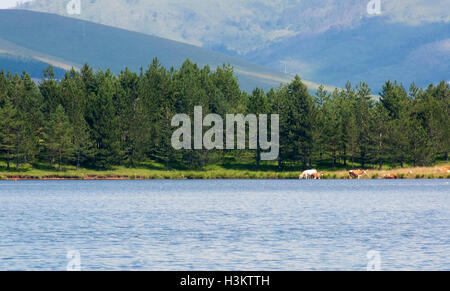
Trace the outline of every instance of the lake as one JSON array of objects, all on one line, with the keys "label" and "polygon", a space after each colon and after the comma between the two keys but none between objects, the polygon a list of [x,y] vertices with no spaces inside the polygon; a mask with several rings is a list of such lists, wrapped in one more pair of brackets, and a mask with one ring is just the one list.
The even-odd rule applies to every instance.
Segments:
[{"label": "lake", "polygon": [[0,270],[65,270],[75,257],[82,270],[325,270],[366,270],[368,265],[375,265],[384,270],[450,270],[450,180],[370,180],[350,181],[333,180],[311,181],[283,180],[220,180],[198,181],[0,181]]}]

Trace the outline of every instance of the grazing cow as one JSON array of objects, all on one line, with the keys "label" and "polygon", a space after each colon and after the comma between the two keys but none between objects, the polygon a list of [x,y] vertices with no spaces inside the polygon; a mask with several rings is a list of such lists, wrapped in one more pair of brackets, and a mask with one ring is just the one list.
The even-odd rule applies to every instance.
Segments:
[{"label": "grazing cow", "polygon": [[442,168],[441,171],[443,172],[450,173],[450,166],[449,166]]},{"label": "grazing cow", "polygon": [[315,173],[311,175],[312,179],[315,180],[319,180],[323,177],[323,173],[319,172],[321,173]]},{"label": "grazing cow", "polygon": [[384,179],[397,179],[399,178],[398,175],[394,174],[388,174],[384,176]]},{"label": "grazing cow", "polygon": [[351,170],[349,173],[349,175],[350,179],[354,179],[355,178],[360,179],[360,177],[367,174],[368,173],[364,170]]},{"label": "grazing cow", "polygon": [[299,177],[299,179],[311,179],[313,174],[317,174],[317,170],[306,170],[308,171],[304,171]]}]

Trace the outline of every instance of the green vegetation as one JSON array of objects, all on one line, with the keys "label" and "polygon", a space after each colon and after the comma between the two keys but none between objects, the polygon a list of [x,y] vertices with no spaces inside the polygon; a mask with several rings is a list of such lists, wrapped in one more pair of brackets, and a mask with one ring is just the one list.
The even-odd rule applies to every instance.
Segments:
[{"label": "green vegetation", "polygon": [[[65,165],[61,171],[58,165],[52,166],[41,164],[23,164],[18,172],[16,169],[6,170],[6,164],[0,161],[0,180],[57,179],[76,179],[81,180],[94,179],[125,179],[129,180],[148,179],[257,179],[298,179],[300,171],[293,169],[278,171],[276,164],[255,169],[254,165],[248,164],[208,165],[203,170],[177,169],[166,169],[164,164],[153,162],[145,162],[133,168],[124,166],[113,166],[109,169],[100,169],[78,168],[72,165]],[[396,173],[400,179],[439,179],[450,178],[450,175],[446,174],[441,170],[442,165],[434,167],[412,168],[404,168],[385,170],[369,170],[368,174],[360,178],[365,179],[383,179],[385,175],[392,173]],[[320,169],[324,172],[323,179],[347,179],[349,176],[347,170]]]},{"label": "green vegetation", "polygon": [[[95,72],[86,64],[79,73],[74,70],[67,72],[62,80],[56,80],[52,66],[44,71],[45,79],[37,86],[26,72],[20,76],[0,71],[0,161],[4,164],[0,170],[3,176],[22,175],[50,176],[60,173],[65,176],[84,177],[88,175],[118,175],[153,178],[296,178],[300,170],[314,167],[330,173],[327,177],[343,178],[347,176],[346,169],[355,168],[386,170],[393,167],[428,166],[448,160],[449,142],[449,116],[450,86],[444,82],[436,86],[431,85],[424,90],[412,85],[408,93],[401,84],[388,81],[383,87],[380,100],[373,100],[368,84],[362,83],[353,88],[349,82],[345,89],[327,92],[321,86],[315,96],[311,96],[305,84],[297,77],[290,83],[265,93],[262,89],[255,89],[252,94],[241,91],[231,67],[224,65],[212,71],[208,66],[201,68],[190,61],[185,61],[179,70],[164,68],[156,58],[149,67],[137,74],[125,69],[117,77],[108,70]],[[227,113],[263,113],[280,115],[280,159],[274,162],[262,162],[258,151],[219,150],[174,150],[171,145],[171,136],[175,128],[171,127],[171,118],[178,113],[184,113],[193,118],[194,106],[203,106],[203,114],[215,113],[223,116]],[[384,176],[380,173],[370,173],[375,178]],[[426,174],[434,177],[440,175],[435,172]]]}]

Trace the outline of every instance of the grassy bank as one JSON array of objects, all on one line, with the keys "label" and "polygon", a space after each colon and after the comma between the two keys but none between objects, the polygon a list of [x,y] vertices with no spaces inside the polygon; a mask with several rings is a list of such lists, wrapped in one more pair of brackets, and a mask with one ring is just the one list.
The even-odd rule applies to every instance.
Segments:
[{"label": "grassy bank", "polygon": [[[130,180],[137,179],[298,179],[301,170],[290,169],[286,171],[278,171],[273,167],[264,167],[259,170],[252,170],[251,166],[246,167],[245,165],[235,166],[210,166],[202,170],[197,171],[180,169],[166,170],[163,165],[155,163],[149,163],[135,168],[119,167],[115,167],[109,170],[79,169],[78,170],[74,167],[66,167],[61,171],[51,167],[43,167],[27,165],[22,167],[19,171],[11,170],[7,171],[5,165],[0,165],[0,180],[21,180],[46,179],[50,180],[65,179],[126,179]],[[450,165],[450,163],[442,163],[433,167],[407,168],[398,168],[378,170],[367,170],[367,175],[360,178],[365,179],[381,179],[387,175],[392,174],[396,175],[401,179],[450,179],[450,173],[442,169]],[[324,174],[324,179],[344,179],[348,178],[348,170],[344,169],[337,170],[327,169],[316,168]]]}]

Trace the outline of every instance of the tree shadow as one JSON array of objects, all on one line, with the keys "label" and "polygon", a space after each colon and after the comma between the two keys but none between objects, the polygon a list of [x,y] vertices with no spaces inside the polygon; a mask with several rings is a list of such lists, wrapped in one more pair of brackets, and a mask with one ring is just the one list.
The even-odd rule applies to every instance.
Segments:
[{"label": "tree shadow", "polygon": [[299,167],[296,165],[284,165],[281,169],[277,166],[279,165],[271,164],[261,164],[258,166],[255,164],[243,164],[235,163],[237,164],[228,163],[226,164],[222,164],[221,167],[228,170],[245,171],[271,172],[295,172],[299,171]]},{"label": "tree shadow", "polygon": [[48,171],[58,171],[57,167],[51,165],[39,163],[34,163],[32,166],[33,168],[37,170]]},{"label": "tree shadow", "polygon": [[10,166],[9,170],[6,165],[1,165],[0,168],[0,172],[7,173],[24,173],[29,172],[32,170],[28,168],[19,167],[19,169],[16,168],[14,164],[14,166]]}]

